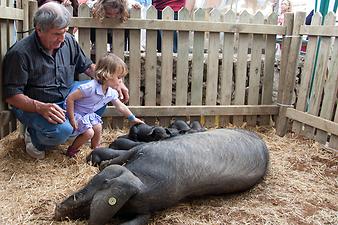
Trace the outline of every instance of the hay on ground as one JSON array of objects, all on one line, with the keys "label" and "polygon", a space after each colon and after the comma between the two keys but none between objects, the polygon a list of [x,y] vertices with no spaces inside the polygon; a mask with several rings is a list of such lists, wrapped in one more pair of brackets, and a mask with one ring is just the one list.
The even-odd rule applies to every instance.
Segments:
[{"label": "hay on ground", "polygon": [[[217,196],[207,196],[194,200],[186,201],[164,211],[158,212],[152,217],[150,224],[192,224],[196,225],[203,224],[294,224],[338,224],[338,185],[337,181],[338,167],[337,153],[325,150],[318,144],[312,141],[304,139],[290,133],[284,137],[277,136],[273,128],[258,127],[254,129],[266,142],[270,151],[270,168],[263,182],[245,193]],[[15,132],[0,141],[0,201],[1,207],[0,224],[87,224],[87,221],[53,221],[53,216],[55,205],[88,182],[98,169],[85,164],[85,157],[90,151],[89,145],[82,148],[77,158],[70,159],[64,155],[67,145],[62,145],[49,152],[45,160],[35,160],[29,157],[24,151],[24,143],[22,139],[18,138],[19,134]],[[103,133],[103,146],[108,146],[111,141],[118,136],[123,134],[123,131],[105,129]]]}]

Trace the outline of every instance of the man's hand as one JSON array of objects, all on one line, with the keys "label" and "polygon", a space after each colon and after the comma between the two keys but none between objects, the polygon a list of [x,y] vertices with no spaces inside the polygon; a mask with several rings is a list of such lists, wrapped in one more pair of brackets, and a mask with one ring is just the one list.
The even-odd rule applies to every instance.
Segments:
[{"label": "man's hand", "polygon": [[91,64],[85,71],[84,73],[90,77],[93,78],[95,78],[95,69],[96,65],[95,64]]},{"label": "man's hand", "polygon": [[128,89],[123,82],[121,82],[119,88],[117,90],[119,94],[119,98],[121,102],[126,103],[128,102],[129,98],[129,91]]},{"label": "man's hand", "polygon": [[65,110],[60,107],[56,104],[52,103],[38,103],[35,101],[36,108],[36,112],[38,113],[46,119],[49,123],[56,124],[60,124],[66,121]]},{"label": "man's hand", "polygon": [[65,110],[64,110],[56,104],[52,103],[45,103],[32,99],[27,96],[23,94],[17,94],[6,99],[6,102],[11,105],[24,111],[29,112],[38,113],[42,116],[50,123],[56,124],[65,122],[66,120],[65,114]]}]

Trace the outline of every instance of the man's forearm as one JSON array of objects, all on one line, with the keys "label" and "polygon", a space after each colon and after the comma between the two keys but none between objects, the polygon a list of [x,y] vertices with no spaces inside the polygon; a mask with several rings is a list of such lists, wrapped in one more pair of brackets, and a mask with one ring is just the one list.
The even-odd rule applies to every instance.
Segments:
[{"label": "man's forearm", "polygon": [[39,107],[39,104],[43,104],[43,103],[36,100],[32,99],[27,96],[23,94],[17,94],[6,99],[6,102],[11,105],[17,108],[27,112],[37,112],[37,107]]}]

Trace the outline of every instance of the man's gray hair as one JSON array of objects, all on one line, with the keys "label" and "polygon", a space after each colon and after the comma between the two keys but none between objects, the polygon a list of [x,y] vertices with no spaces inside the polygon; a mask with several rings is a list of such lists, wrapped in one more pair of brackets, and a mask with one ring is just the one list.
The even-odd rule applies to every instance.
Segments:
[{"label": "man's gray hair", "polygon": [[34,27],[38,26],[41,30],[42,31],[47,31],[50,29],[62,29],[68,27],[70,23],[71,17],[71,15],[69,11],[61,4],[57,2],[47,2],[39,8],[36,12],[34,16],[33,23],[34,21]]}]

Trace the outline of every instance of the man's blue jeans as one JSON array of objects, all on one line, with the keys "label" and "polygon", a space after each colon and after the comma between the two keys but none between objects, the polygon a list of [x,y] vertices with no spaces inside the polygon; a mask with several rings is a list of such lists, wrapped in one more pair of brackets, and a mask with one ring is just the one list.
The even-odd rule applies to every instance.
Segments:
[{"label": "man's blue jeans", "polygon": [[[53,124],[49,123],[46,119],[39,114],[30,112],[25,112],[20,109],[13,107],[12,110],[18,120],[23,124],[24,124],[30,134],[33,145],[39,150],[42,151],[48,150],[54,146],[65,143],[71,135],[73,131],[73,129],[67,117],[65,122],[61,124]],[[88,82],[87,80],[83,81],[76,81],[72,87],[72,91],[76,89],[80,84]],[[101,116],[105,110],[106,106],[104,106],[95,113]],[[55,103],[64,109],[64,100],[63,102]]]}]

